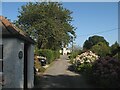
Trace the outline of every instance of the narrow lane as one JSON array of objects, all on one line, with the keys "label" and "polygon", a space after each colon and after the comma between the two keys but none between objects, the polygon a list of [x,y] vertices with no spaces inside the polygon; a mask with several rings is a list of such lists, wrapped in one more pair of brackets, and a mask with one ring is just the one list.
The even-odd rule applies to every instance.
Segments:
[{"label": "narrow lane", "polygon": [[70,67],[70,63],[68,63],[67,56],[63,55],[65,56],[61,56],[60,59],[56,60],[53,64],[53,65],[48,68],[41,77],[40,79],[39,86],[38,84],[37,88],[91,88],[93,87],[89,85],[86,81],[82,75],[76,73],[69,70],[68,69],[69,65]]}]

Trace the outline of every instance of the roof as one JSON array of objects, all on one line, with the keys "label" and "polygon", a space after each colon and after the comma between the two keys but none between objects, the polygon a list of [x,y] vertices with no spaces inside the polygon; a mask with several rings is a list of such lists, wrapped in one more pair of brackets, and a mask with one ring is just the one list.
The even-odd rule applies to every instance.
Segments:
[{"label": "roof", "polygon": [[18,38],[30,43],[35,44],[35,41],[30,37],[29,36],[29,35],[22,30],[17,27],[4,17],[2,16],[0,16],[0,28],[2,28],[2,37],[4,38],[8,38],[13,37]]}]

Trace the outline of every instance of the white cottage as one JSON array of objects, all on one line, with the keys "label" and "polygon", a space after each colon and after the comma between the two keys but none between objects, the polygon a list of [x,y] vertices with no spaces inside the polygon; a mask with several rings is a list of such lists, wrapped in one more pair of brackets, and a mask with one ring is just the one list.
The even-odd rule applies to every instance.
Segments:
[{"label": "white cottage", "polygon": [[32,39],[24,32],[18,28],[13,25],[12,23],[2,16],[0,16],[0,27],[2,31],[2,33],[0,33],[1,36],[2,34],[2,43],[0,43],[0,53],[1,51],[0,60],[0,73],[2,76],[2,77],[1,81],[3,85],[2,88],[32,88],[34,85],[34,43],[35,43],[33,39]]}]

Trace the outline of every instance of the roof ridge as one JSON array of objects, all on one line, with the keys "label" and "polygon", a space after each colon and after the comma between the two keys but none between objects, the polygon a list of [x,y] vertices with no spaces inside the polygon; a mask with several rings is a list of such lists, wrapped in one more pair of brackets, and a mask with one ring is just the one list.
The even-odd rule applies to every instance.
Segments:
[{"label": "roof ridge", "polygon": [[0,16],[0,20],[8,27],[8,26],[12,26],[12,29],[13,27],[16,31],[25,36],[26,34],[28,37],[28,34],[22,30],[17,27],[7,19],[3,16]]},{"label": "roof ridge", "polygon": [[[6,26],[4,27],[11,28],[10,31],[15,33],[12,34],[16,33],[15,34],[17,33],[21,35],[26,38],[27,38],[31,41],[32,39],[34,41],[26,32],[17,27],[7,19],[3,16],[0,15],[0,21]],[[9,30],[9,29],[8,28],[8,30]]]}]

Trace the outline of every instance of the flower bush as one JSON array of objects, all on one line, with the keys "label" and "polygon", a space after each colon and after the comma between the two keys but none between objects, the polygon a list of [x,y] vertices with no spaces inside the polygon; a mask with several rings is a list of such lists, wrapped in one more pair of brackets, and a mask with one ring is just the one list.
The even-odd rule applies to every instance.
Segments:
[{"label": "flower bush", "polygon": [[74,67],[77,72],[81,72],[82,73],[86,76],[87,76],[87,78],[91,84],[92,82],[94,82],[92,83],[97,84],[98,87],[120,87],[120,60],[118,60],[118,58],[108,56],[104,57],[100,57],[92,52],[90,51],[89,51],[82,53],[83,54],[77,56],[74,60]]},{"label": "flower bush", "polygon": [[95,61],[92,66],[92,77],[93,75],[92,79],[93,81],[103,87],[120,87],[120,61],[118,59],[110,57],[104,57],[106,58],[101,58]]},{"label": "flower bush", "polygon": [[79,72],[88,71],[90,71],[88,70],[92,67],[92,63],[99,58],[99,56],[95,54],[91,51],[87,51],[77,56],[74,60],[75,70]]}]

